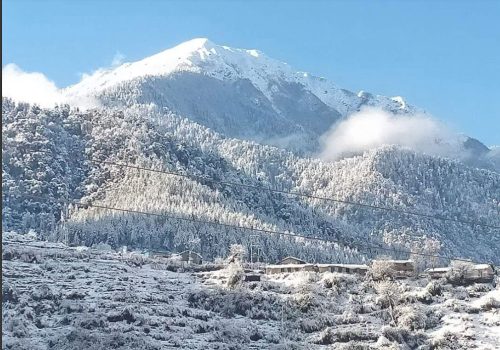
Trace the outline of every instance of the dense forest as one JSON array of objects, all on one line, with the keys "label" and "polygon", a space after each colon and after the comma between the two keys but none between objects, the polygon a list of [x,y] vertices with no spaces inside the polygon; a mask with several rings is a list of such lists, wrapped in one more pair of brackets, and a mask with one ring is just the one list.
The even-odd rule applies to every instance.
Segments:
[{"label": "dense forest", "polygon": [[[68,106],[58,106],[52,109],[16,103],[4,98],[2,102],[2,203],[2,229],[23,232],[33,230],[47,239],[63,240],[72,245],[105,243],[115,248],[126,245],[139,249],[159,249],[173,251],[188,249],[199,251],[208,259],[225,256],[231,244],[256,245],[260,260],[274,261],[286,255],[297,255],[312,261],[362,262],[368,257],[381,254],[402,256],[382,249],[373,248],[368,251],[359,245],[444,254],[497,262],[500,255],[500,232],[495,229],[379,210],[336,202],[272,192],[268,189],[298,192],[318,197],[326,197],[500,226],[500,174],[470,167],[456,161],[420,154],[393,146],[387,146],[366,152],[362,155],[331,163],[304,157],[275,147],[225,137],[199,124],[158,108],[133,106],[125,109],[95,109],[83,112]],[[325,238],[338,243],[319,242],[218,225],[223,224]],[[146,168],[200,176],[189,178],[116,166],[105,161],[130,164]],[[101,208],[110,207],[170,216],[153,216]],[[219,182],[241,183],[262,189],[226,185]]]}]

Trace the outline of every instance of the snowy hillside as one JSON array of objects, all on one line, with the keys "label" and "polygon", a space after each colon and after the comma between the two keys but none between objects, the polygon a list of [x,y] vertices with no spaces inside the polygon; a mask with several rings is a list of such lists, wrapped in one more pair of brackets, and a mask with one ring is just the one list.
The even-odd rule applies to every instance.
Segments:
[{"label": "snowy hillside", "polygon": [[238,265],[209,265],[183,268],[171,261],[142,258],[135,252],[122,256],[111,252],[70,248],[63,245],[22,239],[11,236],[3,239],[2,300],[2,342],[5,349],[113,349],[315,349],[430,349],[467,349],[494,350],[500,341],[500,288],[487,283],[456,287],[444,279],[431,281],[426,277],[398,280],[374,281],[368,277],[347,274],[303,272],[261,276],[261,281],[246,282],[233,278],[244,273]]},{"label": "snowy hillside", "polygon": [[[253,232],[182,222],[174,220],[113,212],[96,208],[68,208],[59,203],[59,199],[71,199],[107,206],[196,218],[213,222],[334,239],[342,243],[333,247],[295,241],[272,235],[258,235],[265,259],[271,262],[291,253],[316,261],[363,261],[367,256],[357,251],[356,244],[368,242],[387,248],[421,250],[498,262],[500,243],[498,230],[362,208],[343,204],[217,184],[199,179],[182,179],[164,174],[141,171],[92,162],[92,159],[118,161],[226,181],[408,210],[499,226],[500,177],[498,173],[466,167],[462,164],[393,147],[377,149],[356,157],[332,163],[301,157],[277,148],[225,137],[187,119],[134,107],[123,111],[96,110],[83,113],[65,107],[49,110],[14,104],[6,99],[3,104],[3,228],[24,231],[33,228],[48,237],[89,245],[105,242],[115,247],[126,245],[144,248],[152,247],[178,251],[191,247],[210,259],[226,255],[229,244],[236,242],[248,244]],[[26,194],[50,197],[50,200],[22,197]],[[374,249],[371,254],[376,255],[387,252]],[[63,218],[64,232],[60,224]]]}]

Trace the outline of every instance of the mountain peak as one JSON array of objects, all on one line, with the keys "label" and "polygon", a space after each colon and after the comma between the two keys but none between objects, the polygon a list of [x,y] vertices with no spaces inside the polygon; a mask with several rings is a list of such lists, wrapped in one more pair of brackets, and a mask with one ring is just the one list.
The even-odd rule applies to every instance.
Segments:
[{"label": "mountain peak", "polygon": [[[251,104],[263,104],[264,99],[272,113],[276,112],[280,115],[298,119],[316,118],[312,116],[306,117],[309,112],[322,105],[323,110],[318,110],[313,114],[333,112],[327,119],[330,124],[340,116],[345,116],[359,109],[362,104],[403,112],[412,111],[412,107],[399,97],[392,98],[361,92],[357,95],[349,91],[339,88],[333,83],[305,72],[297,71],[284,62],[274,59],[255,49],[242,49],[216,44],[204,37],[189,40],[136,62],[126,63],[112,69],[100,70],[85,78],[77,84],[66,89],[65,93],[69,100],[76,100],[82,97],[101,100],[101,96],[106,96],[115,89],[121,90],[123,83],[141,84],[145,81],[154,81],[185,76],[199,75],[200,80],[207,79],[224,83],[249,82],[254,89]],[[289,97],[288,106],[296,106],[294,112],[288,107],[279,108]],[[136,97],[129,96],[126,103],[137,102]],[[311,105],[298,108],[301,103]],[[152,99],[150,103],[156,104],[157,100]],[[326,126],[322,124],[320,128],[324,129],[331,125]],[[157,88],[165,90],[165,86]],[[111,104],[119,100],[117,97]],[[262,97],[259,101],[258,94]]]},{"label": "mountain peak", "polygon": [[195,38],[181,43],[172,48],[168,49],[162,52],[173,51],[177,51],[180,53],[189,54],[198,51],[202,49],[209,50],[215,48],[217,45],[212,42],[207,38]]},{"label": "mountain peak", "polygon": [[232,80],[243,79],[249,81],[271,101],[273,94],[272,89],[282,82],[298,84],[311,91],[321,100],[328,105],[334,107],[342,113],[347,111],[345,106],[352,103],[351,98],[334,84],[304,72],[296,71],[286,63],[269,57],[257,49],[244,49],[215,44],[207,38],[194,38],[136,62],[125,63],[118,67],[99,70],[91,75],[87,76],[80,82],[65,89],[65,93],[70,99],[82,96],[95,96],[108,89],[127,81],[151,77],[164,77],[181,72],[199,73],[220,80]]}]

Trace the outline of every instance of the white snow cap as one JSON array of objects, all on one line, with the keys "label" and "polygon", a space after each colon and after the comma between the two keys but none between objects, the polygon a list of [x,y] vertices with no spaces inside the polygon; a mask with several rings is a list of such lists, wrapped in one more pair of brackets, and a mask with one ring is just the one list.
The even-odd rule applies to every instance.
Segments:
[{"label": "white snow cap", "polygon": [[297,71],[285,63],[271,58],[256,49],[241,49],[218,45],[206,38],[195,38],[136,62],[124,63],[120,66],[107,69],[101,69],[89,75],[84,76],[80,82],[63,90],[68,97],[75,97],[85,95],[95,95],[102,91],[124,82],[151,76],[160,77],[183,71],[203,74],[220,80],[247,79],[268,98],[273,98],[273,82],[283,81],[300,84],[310,91],[326,104],[342,113],[346,112],[348,105],[355,105],[356,101],[351,101],[354,97],[327,80],[310,74],[306,72]]}]

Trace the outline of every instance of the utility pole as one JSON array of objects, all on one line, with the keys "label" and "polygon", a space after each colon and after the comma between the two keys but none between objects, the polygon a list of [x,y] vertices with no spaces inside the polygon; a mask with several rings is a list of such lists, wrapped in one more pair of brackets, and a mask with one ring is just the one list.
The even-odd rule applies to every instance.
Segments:
[{"label": "utility pole", "polygon": [[253,263],[254,248],[258,249],[257,250],[257,262],[259,262],[260,245],[258,242],[258,238],[259,236],[255,234],[254,234],[250,236],[250,260],[252,265]]}]

